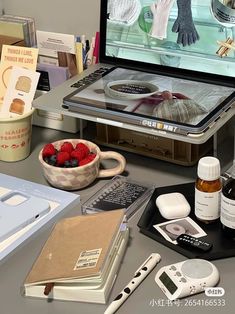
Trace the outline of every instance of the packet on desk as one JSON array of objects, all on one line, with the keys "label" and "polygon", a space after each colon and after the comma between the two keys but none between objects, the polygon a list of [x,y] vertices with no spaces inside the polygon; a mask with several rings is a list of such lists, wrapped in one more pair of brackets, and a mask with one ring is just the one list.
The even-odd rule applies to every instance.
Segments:
[{"label": "packet on desk", "polygon": [[121,208],[125,209],[125,213],[128,220],[135,212],[136,212],[147,199],[151,197],[154,187],[149,184],[135,181],[120,175],[116,175],[113,179],[106,183],[104,187],[99,190],[89,199],[82,205],[82,210],[83,214],[90,214],[98,212],[107,211],[113,210]]}]

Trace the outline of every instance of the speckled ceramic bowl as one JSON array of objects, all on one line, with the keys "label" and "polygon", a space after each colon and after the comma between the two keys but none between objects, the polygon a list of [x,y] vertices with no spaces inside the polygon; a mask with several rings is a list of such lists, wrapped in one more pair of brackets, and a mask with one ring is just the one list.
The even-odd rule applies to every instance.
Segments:
[{"label": "speckled ceramic bowl", "polygon": [[[59,149],[64,142],[71,142],[74,147],[79,143],[83,143],[88,146],[91,152],[96,154],[96,158],[89,163],[85,165],[71,168],[63,168],[50,165],[43,160],[42,155],[42,150],[40,151],[39,156],[39,160],[43,170],[43,173],[48,182],[54,187],[66,190],[76,190],[81,189],[89,185],[97,178],[105,177],[109,177],[117,175],[123,172],[125,168],[126,162],[125,158],[120,154],[116,152],[112,151],[102,152],[97,145],[92,142],[80,139],[65,139],[52,143],[56,149]],[[100,162],[105,159],[112,159],[116,160],[118,164],[115,168],[100,170]]]}]

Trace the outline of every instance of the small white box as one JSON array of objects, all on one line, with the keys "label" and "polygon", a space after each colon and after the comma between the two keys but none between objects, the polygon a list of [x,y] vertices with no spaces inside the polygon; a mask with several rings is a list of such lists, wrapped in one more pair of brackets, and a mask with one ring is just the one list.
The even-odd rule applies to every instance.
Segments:
[{"label": "small white box", "polygon": [[160,213],[165,219],[170,219],[168,220],[187,217],[189,214],[191,209],[190,205],[186,199],[183,194],[175,192],[173,193],[169,193],[158,196],[156,200],[156,204],[158,208]]}]

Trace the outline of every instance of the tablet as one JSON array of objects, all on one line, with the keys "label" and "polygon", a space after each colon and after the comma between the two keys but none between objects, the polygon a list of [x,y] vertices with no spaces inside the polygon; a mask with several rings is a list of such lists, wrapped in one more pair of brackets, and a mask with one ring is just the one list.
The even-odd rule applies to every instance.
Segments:
[{"label": "tablet", "polygon": [[220,118],[224,112],[227,112],[232,106],[235,96],[235,89],[232,87],[219,85],[212,83],[201,82],[184,78],[178,78],[121,67],[113,67],[105,72],[99,77],[95,81],[82,85],[74,92],[65,97],[63,101],[69,110],[90,115],[141,126],[185,135],[202,133],[209,128],[212,123]]},{"label": "tablet", "polygon": [[0,242],[6,239],[29,224],[37,220],[50,211],[50,207],[49,202],[43,199],[30,195],[25,194],[21,192],[16,191],[12,191],[0,197]]}]

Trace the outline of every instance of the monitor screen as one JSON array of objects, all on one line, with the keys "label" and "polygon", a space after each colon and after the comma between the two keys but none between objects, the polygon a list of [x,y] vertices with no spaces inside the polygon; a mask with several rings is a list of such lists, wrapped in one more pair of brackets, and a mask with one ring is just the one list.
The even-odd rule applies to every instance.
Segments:
[{"label": "monitor screen", "polygon": [[114,66],[110,70],[97,77],[96,81],[91,81],[89,76],[78,90],[64,98],[64,102],[69,110],[104,118],[115,121],[143,126],[181,134],[200,134],[205,131],[226,112],[231,108],[235,97],[235,44],[233,40],[235,36],[235,28],[221,22],[215,13],[221,0],[101,0],[100,39],[100,60],[102,65]]},{"label": "monitor screen", "polygon": [[161,73],[165,75],[183,76],[196,79],[209,81],[218,80],[223,84],[229,83],[234,85],[233,78],[235,71],[235,51],[233,45],[233,40],[235,37],[235,28],[222,22],[217,18],[214,5],[224,1],[216,0],[133,0],[101,0],[101,61],[114,63],[119,65],[132,66],[146,70]]}]

